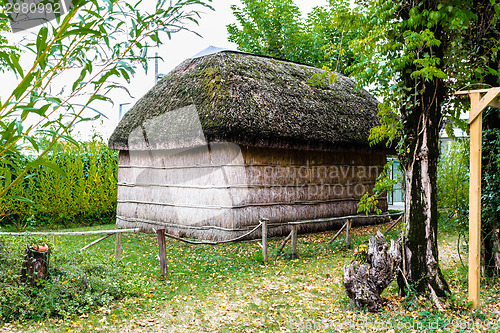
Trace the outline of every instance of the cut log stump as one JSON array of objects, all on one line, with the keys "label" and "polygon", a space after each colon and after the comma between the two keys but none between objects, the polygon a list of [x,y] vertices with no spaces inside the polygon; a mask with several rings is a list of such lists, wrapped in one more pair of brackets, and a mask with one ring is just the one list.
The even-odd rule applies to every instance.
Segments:
[{"label": "cut log stump", "polygon": [[365,263],[354,261],[350,264],[344,266],[344,285],[347,294],[354,302],[356,306],[362,308],[366,307],[371,312],[376,312],[382,310],[382,300],[380,295],[385,288],[394,280],[398,266],[401,260],[401,247],[399,243],[391,240],[390,250],[383,236],[379,231],[375,237],[370,237],[367,253],[367,258]]},{"label": "cut log stump", "polygon": [[22,280],[31,284],[36,285],[40,285],[39,280],[46,280],[48,277],[49,265],[50,251],[49,247],[45,245],[41,246],[32,244],[33,245],[28,245],[25,251],[24,263],[22,269]]}]

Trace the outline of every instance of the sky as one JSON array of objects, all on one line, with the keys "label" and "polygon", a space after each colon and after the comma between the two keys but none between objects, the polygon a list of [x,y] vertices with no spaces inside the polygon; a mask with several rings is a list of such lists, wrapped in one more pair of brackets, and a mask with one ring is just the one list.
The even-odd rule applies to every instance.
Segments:
[{"label": "sky", "polygon": [[[232,4],[240,5],[240,2],[235,0],[214,0],[212,4],[214,11],[205,10],[199,21],[199,26],[191,25],[190,28],[194,30],[203,37],[199,37],[192,33],[185,31],[173,35],[172,40],[165,43],[161,49],[161,53],[165,61],[160,66],[160,72],[168,72],[185,59],[212,45],[214,46],[225,47],[232,49],[236,49],[236,45],[232,43],[228,42],[226,25],[232,23],[237,23],[230,8]],[[305,14],[310,11],[315,6],[328,4],[326,0],[295,0],[296,5],[300,8],[302,13]]]},{"label": "sky", "polygon": [[[227,40],[228,36],[226,26],[231,23],[237,23],[230,8],[231,5],[242,5],[238,0],[213,0],[212,5],[215,10],[203,9],[199,20],[199,25],[190,24],[185,27],[196,32],[184,31],[173,34],[171,40],[167,40],[160,47],[153,49],[163,59],[158,62],[159,74],[166,74],[183,61],[210,46],[216,46],[236,50],[236,45]],[[85,140],[91,137],[93,133],[97,133],[107,140],[118,123],[120,104],[125,111],[129,108],[141,97],[155,85],[154,61],[150,61],[148,73],[146,75],[140,67],[127,88],[131,92],[132,97],[123,91],[110,92],[109,97],[113,100],[113,104],[101,104],[97,106],[100,112],[106,115],[107,119],[103,119],[78,125],[72,134],[78,138]],[[327,0],[295,0],[296,4],[300,9],[304,16],[314,7],[327,4]],[[5,98],[14,88],[12,84],[1,84],[0,89],[0,96]],[[18,41],[26,36],[26,32],[8,33],[9,40]],[[15,82],[14,75],[0,73],[0,79],[4,82]]]},{"label": "sky", "polygon": [[[210,46],[213,46],[237,50],[237,45],[228,41],[227,25],[236,22],[231,9],[231,5],[242,5],[238,0],[213,0],[212,6],[214,11],[204,9],[199,20],[199,25],[192,24],[186,27],[196,32],[199,36],[192,32],[188,31],[182,31],[172,35],[172,39],[167,41],[158,50],[158,54],[164,59],[158,63],[160,74],[166,74],[176,67],[180,63]],[[138,75],[133,79],[131,92],[132,90],[136,98],[143,95],[154,86],[154,63],[150,63],[151,70],[148,76],[144,75]],[[299,7],[304,16],[316,6],[328,4],[326,0],[295,0],[296,5]],[[110,133],[118,121],[119,110],[117,108],[110,117],[110,121],[106,121],[103,125],[99,127],[106,136],[112,134]],[[131,103],[124,106],[124,110],[128,108],[137,100],[131,98],[125,94],[121,94],[118,98],[120,103]]]}]

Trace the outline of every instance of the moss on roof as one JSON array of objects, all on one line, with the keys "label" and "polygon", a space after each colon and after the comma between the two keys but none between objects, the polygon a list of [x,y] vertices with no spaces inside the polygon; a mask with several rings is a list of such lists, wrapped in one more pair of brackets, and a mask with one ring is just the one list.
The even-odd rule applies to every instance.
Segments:
[{"label": "moss on roof", "polygon": [[[200,144],[199,140],[188,140],[186,135],[171,136],[167,132],[172,131],[172,122],[164,119],[169,112],[182,110],[175,113],[177,118],[193,104],[197,113],[202,133],[208,142],[226,141],[249,145],[300,148],[316,148],[347,144],[368,145],[369,130],[379,124],[376,99],[364,90],[355,90],[355,83],[349,78],[339,75],[336,82],[329,84],[324,80],[315,84],[311,79],[313,75],[322,73],[322,69],[276,59],[234,52],[221,52],[204,57],[186,60],[161,80],[127,112],[110,138],[109,148],[121,150],[145,149],[144,145],[137,140],[137,134],[146,141],[148,147],[154,149],[179,148]],[[146,124],[154,127],[157,140],[148,141]],[[193,120],[184,120],[187,129]],[[175,128],[183,133],[176,121]]]}]

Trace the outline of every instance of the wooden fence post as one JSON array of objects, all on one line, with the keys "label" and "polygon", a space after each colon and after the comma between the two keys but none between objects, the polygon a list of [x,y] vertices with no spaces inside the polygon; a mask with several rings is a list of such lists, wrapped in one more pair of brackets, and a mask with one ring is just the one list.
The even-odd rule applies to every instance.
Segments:
[{"label": "wooden fence post", "polygon": [[262,244],[263,262],[266,263],[267,263],[268,259],[268,247],[267,243],[268,231],[268,227],[267,222],[268,224],[268,219],[264,218],[260,221],[262,225]]},{"label": "wooden fence post", "polygon": [[352,220],[350,219],[347,220],[346,229],[346,249],[350,249],[351,247],[351,226]]},{"label": "wooden fence post", "polygon": [[[469,300],[472,301],[472,308],[477,309],[480,303],[480,267],[481,229],[481,157],[482,135],[482,114],[479,114],[475,120],[470,125],[470,169],[469,212]],[[480,95],[478,93],[470,95],[471,103],[471,110],[474,110],[479,102]]]},{"label": "wooden fence post", "polygon": [[298,258],[297,252],[297,248],[298,228],[296,224],[293,224],[292,226],[291,249],[291,258],[294,259]]},{"label": "wooden fence post", "polygon": [[120,233],[116,233],[115,236],[115,258],[116,260],[120,260],[121,256],[122,246],[122,234]]},{"label": "wooden fence post", "polygon": [[168,273],[168,269],[166,259],[166,246],[165,233],[165,229],[161,229],[156,231],[158,239],[159,251],[160,264],[161,274],[166,277]]}]

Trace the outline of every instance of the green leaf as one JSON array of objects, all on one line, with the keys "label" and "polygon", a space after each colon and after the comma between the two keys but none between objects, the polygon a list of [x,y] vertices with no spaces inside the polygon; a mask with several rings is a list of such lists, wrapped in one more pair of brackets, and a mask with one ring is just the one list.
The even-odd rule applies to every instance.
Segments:
[{"label": "green leaf", "polygon": [[45,57],[44,56],[42,60],[42,54],[46,51],[47,47],[48,28],[44,26],[39,31],[36,42],[37,56],[40,62],[40,66],[45,69],[46,61]]},{"label": "green leaf", "polygon": [[9,56],[10,60],[10,63],[17,74],[19,74],[22,79],[24,76],[24,72],[22,68],[19,63],[19,59],[18,56],[12,53]]},{"label": "green leaf", "polygon": [[22,83],[16,87],[13,93],[16,98],[18,99],[22,98],[21,97],[31,85],[34,78],[35,78],[35,74],[33,72],[24,77]]},{"label": "green leaf", "polygon": [[56,164],[43,158],[38,158],[26,165],[26,168],[31,168],[39,166],[44,166],[54,171],[63,177],[66,178],[66,172],[63,170]]},{"label": "green leaf", "polygon": [[7,199],[9,199],[21,202],[32,204],[35,202],[27,198],[19,196],[12,196],[8,195],[4,197]]},{"label": "green leaf", "polygon": [[36,141],[34,137],[27,135],[22,135],[22,137],[30,142],[35,150],[37,151],[39,150],[39,146],[37,141]]},{"label": "green leaf", "polygon": [[1,173],[3,174],[3,178],[5,179],[5,184],[2,186],[6,187],[10,185],[12,181],[12,172],[7,168],[2,168],[4,167],[0,168]]},{"label": "green leaf", "polygon": [[25,120],[29,113],[34,113],[40,116],[45,116],[46,112],[51,105],[52,104],[47,104],[39,108],[36,108],[28,106],[24,107],[25,106],[20,106],[19,109],[23,110],[21,117],[22,120]]}]

